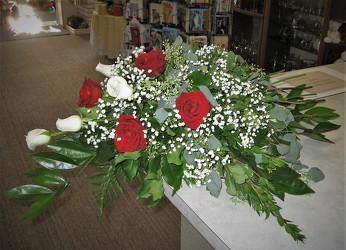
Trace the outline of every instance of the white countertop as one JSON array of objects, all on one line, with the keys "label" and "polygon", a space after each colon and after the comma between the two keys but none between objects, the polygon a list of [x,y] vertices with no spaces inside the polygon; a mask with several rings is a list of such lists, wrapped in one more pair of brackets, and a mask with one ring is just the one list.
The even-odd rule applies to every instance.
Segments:
[{"label": "white countertop", "polygon": [[225,249],[244,250],[249,249],[264,250],[292,250],[296,249],[325,250],[339,250],[346,249],[345,236],[345,156],[345,104],[346,94],[343,93],[327,97],[323,105],[335,109],[340,117],[332,121],[343,126],[339,130],[328,132],[326,137],[336,144],[325,143],[302,137],[303,148],[301,154],[301,162],[310,167],[318,167],[323,171],[326,177],[323,181],[310,184],[316,193],[310,196],[296,196],[286,195],[284,203],[278,201],[283,217],[292,221],[300,227],[307,238],[305,243],[296,243],[277,222],[275,217],[271,216],[266,221],[264,216],[260,216],[247,204],[235,204],[229,201],[230,196],[226,193],[224,185],[219,198],[214,198],[204,187],[198,188],[189,188],[185,186],[172,197],[170,187],[164,183],[166,195],[187,219],[215,249]]}]

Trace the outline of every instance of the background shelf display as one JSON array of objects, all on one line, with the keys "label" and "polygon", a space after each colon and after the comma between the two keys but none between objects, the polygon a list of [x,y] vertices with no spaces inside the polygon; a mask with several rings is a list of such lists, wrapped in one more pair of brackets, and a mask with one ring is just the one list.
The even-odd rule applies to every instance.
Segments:
[{"label": "background shelf display", "polygon": [[[290,70],[320,65],[328,61],[326,53],[333,54],[339,53],[345,47],[326,44],[323,40],[327,33],[330,16],[332,1],[338,2],[343,0],[291,0],[287,1],[281,0],[188,0],[164,1],[130,0],[129,3],[137,4],[140,8],[138,10],[138,16],[143,16],[139,21],[149,29],[150,38],[143,44],[149,49],[156,48],[158,41],[162,42],[166,39],[173,41],[179,34],[185,42],[191,42],[200,47],[204,44],[214,44],[225,50],[232,50],[241,56],[249,63],[255,64],[269,72],[280,70]],[[129,45],[133,45],[130,38]]]}]

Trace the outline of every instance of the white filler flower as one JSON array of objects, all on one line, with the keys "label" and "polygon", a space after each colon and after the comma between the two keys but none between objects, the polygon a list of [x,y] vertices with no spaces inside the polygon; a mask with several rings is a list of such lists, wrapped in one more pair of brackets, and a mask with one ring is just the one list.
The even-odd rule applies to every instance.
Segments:
[{"label": "white filler flower", "polygon": [[34,150],[37,146],[40,146],[46,144],[50,141],[51,137],[48,131],[44,129],[35,129],[30,131],[29,131],[27,135],[26,136],[26,140],[28,147],[30,150]]},{"label": "white filler flower", "polygon": [[56,126],[58,129],[58,130],[66,132],[76,132],[80,130],[82,125],[82,121],[80,116],[76,115],[74,115],[64,119],[58,119],[56,122]]},{"label": "white filler flower", "polygon": [[110,78],[107,83],[107,91],[109,95],[117,98],[124,99],[130,98],[133,92],[133,91],[132,87],[128,85],[126,80],[122,77],[118,76],[114,76]]}]

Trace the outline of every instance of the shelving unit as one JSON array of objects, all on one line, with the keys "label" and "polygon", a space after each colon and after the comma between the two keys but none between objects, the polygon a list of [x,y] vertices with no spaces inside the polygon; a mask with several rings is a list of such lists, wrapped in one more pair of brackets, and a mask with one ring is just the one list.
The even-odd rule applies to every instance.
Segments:
[{"label": "shelving unit", "polygon": [[[268,72],[283,70],[289,70],[321,65],[326,62],[325,51],[341,50],[336,46],[326,45],[323,40],[327,33],[332,1],[340,0],[292,0],[288,1],[280,0],[182,0],[171,1],[163,0],[129,0],[129,22],[133,10],[139,11],[137,15],[145,17],[139,23],[144,26],[147,33],[147,41],[141,41],[142,45],[150,46],[148,49],[161,48],[155,45],[166,39],[173,41],[177,35],[182,36],[185,42],[194,43],[197,47],[206,44],[215,44],[227,50],[231,50],[240,55],[249,63],[253,63],[263,68]],[[134,45],[130,37],[127,42],[130,47]],[[128,36],[131,37],[130,30]]]},{"label": "shelving unit", "polygon": [[233,2],[232,8],[233,16],[232,25],[231,44],[230,49],[234,51],[235,53],[241,55],[248,63],[252,63],[262,66],[264,62],[267,39],[269,16],[271,0],[245,1],[238,1]]},{"label": "shelving unit", "polygon": [[[320,65],[322,66],[325,48],[325,44],[323,40],[327,33],[332,0],[316,0],[312,1],[304,0],[299,1],[243,0],[237,0],[233,6],[233,20],[231,49],[242,56],[247,62],[256,64],[270,72],[281,70],[289,70]],[[261,2],[262,7],[260,11],[252,7]]]}]

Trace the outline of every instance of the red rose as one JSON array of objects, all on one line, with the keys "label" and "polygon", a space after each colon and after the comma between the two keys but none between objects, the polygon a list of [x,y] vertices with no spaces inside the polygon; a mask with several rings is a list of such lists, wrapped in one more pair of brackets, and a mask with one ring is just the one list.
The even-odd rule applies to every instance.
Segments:
[{"label": "red rose", "polygon": [[199,125],[203,123],[203,118],[208,115],[210,109],[210,105],[207,99],[204,94],[200,90],[195,92],[182,92],[180,96],[176,100],[176,107],[178,110],[182,120],[186,126],[192,129],[198,129]]},{"label": "red rose", "polygon": [[154,77],[159,74],[163,73],[165,69],[166,60],[165,59],[165,54],[163,54],[162,50],[153,50],[149,52],[141,54],[140,56],[134,59],[135,66],[139,69],[143,69],[145,74],[149,77]]},{"label": "red rose", "polygon": [[132,115],[123,115],[118,120],[119,123],[117,127],[114,139],[114,143],[116,148],[118,152],[131,152],[140,150],[144,150],[146,147],[146,139],[144,135],[144,130],[145,130],[144,126],[140,123],[138,119],[133,117]]},{"label": "red rose", "polygon": [[102,90],[100,85],[89,78],[85,78],[85,79],[79,92],[80,95],[78,103],[79,106],[89,108],[93,107],[96,102],[98,102],[98,99],[102,97]]}]

